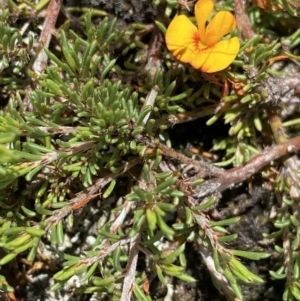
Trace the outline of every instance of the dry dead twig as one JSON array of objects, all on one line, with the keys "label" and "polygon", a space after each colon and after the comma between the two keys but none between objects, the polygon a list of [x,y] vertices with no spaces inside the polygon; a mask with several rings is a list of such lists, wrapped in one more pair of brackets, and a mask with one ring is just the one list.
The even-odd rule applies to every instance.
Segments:
[{"label": "dry dead twig", "polygon": [[55,31],[55,26],[57,19],[59,13],[62,5],[62,0],[51,0],[49,4],[47,9],[43,26],[43,29],[40,36],[39,43],[39,49],[36,56],[35,60],[32,66],[33,71],[38,75],[40,75],[46,69],[48,57],[44,49],[49,47],[50,42],[52,36]]},{"label": "dry dead twig", "polygon": [[135,236],[131,238],[130,245],[129,256],[126,268],[126,275],[124,279],[123,288],[121,297],[120,301],[130,301],[131,299],[133,288],[135,281],[135,275],[139,251],[138,246],[140,242],[141,238],[141,232],[138,232]]}]

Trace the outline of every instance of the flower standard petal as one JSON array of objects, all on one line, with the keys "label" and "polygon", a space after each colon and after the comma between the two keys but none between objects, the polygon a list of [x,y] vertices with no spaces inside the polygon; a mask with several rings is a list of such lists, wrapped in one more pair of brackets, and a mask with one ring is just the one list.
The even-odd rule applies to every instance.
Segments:
[{"label": "flower standard petal", "polygon": [[215,16],[207,26],[205,32],[204,44],[208,46],[210,46],[216,44],[223,36],[227,34],[231,31],[236,27],[236,21],[233,15],[229,12],[225,11],[218,12]]},{"label": "flower standard petal", "polygon": [[167,29],[165,39],[166,37],[166,43],[169,50],[177,59],[183,62],[189,62],[198,54],[197,47],[199,39],[197,27],[184,15],[179,15],[174,18]]},{"label": "flower standard petal", "polygon": [[198,26],[199,37],[202,44],[205,44],[204,41],[205,40],[206,22],[213,9],[214,5],[214,2],[211,0],[200,0],[196,3],[195,8],[195,14]]},{"label": "flower standard petal", "polygon": [[215,72],[222,70],[228,67],[232,62],[235,58],[239,51],[240,45],[239,41],[237,37],[233,37],[233,38],[225,40],[219,42],[213,46],[201,50],[201,51],[190,63],[194,68],[208,73]]}]

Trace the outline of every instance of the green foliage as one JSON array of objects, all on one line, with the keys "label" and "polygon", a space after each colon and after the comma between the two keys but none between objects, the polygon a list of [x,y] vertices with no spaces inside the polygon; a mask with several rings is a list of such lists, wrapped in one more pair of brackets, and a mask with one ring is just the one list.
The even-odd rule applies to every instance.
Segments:
[{"label": "green foliage", "polygon": [[[152,300],[144,285],[153,276],[166,286],[173,277],[186,282],[196,282],[200,275],[189,274],[186,249],[193,245],[199,251],[199,258],[208,269],[215,286],[223,292],[229,300],[243,299],[244,284],[254,286],[263,283],[264,279],[247,268],[248,262],[266,259],[273,253],[268,250],[236,249],[232,244],[240,237],[231,229],[243,219],[239,214],[214,219],[220,200],[219,190],[203,199],[197,197],[197,189],[214,177],[215,166],[230,167],[249,163],[266,145],[261,141],[266,135],[277,143],[284,142],[284,130],[275,132],[270,116],[270,111],[285,109],[283,98],[289,96],[273,88],[289,73],[283,65],[275,65],[276,59],[283,54],[293,62],[300,60],[295,49],[300,44],[300,31],[290,26],[290,18],[297,18],[297,11],[288,1],[274,1],[269,12],[254,5],[249,8],[249,16],[256,34],[242,43],[239,55],[230,68],[215,75],[201,74],[185,65],[178,65],[162,45],[158,53],[145,61],[141,52],[147,49],[141,37],[150,31],[146,24],[131,24],[122,29],[116,18],[109,18],[93,10],[82,15],[82,28],[76,30],[66,21],[55,34],[56,39],[50,47],[44,49],[48,59],[46,69],[39,76],[31,68],[41,45],[34,47],[39,40],[27,30],[22,35],[13,17],[28,17],[34,8],[39,12],[48,2],[42,2],[34,6],[24,2],[21,7],[8,0],[0,18],[0,84],[3,95],[7,95],[8,104],[1,104],[0,119],[0,230],[1,266],[11,266],[21,257],[35,263],[42,239],[57,247],[65,244],[66,234],[71,231],[77,213],[93,199],[101,200],[101,210],[106,206],[93,244],[76,254],[69,250],[58,253],[62,263],[55,272],[53,290],[60,290],[75,275],[80,277],[82,285],[76,289],[77,293],[108,295],[114,300],[120,300],[124,287],[130,283],[135,300]],[[265,238],[275,241],[274,253],[281,254],[274,269],[269,271],[272,280],[286,279],[283,299],[287,301],[300,300],[299,217],[298,199],[299,195],[297,164],[282,162],[284,172],[276,171],[276,177],[268,166],[261,174],[278,198],[277,211],[271,221],[277,231],[265,234]],[[217,125],[227,126],[226,135],[210,136],[211,152],[218,153],[219,162],[209,163],[210,171],[196,170],[204,161],[184,156],[181,150],[171,148],[172,142],[166,130],[174,125],[208,115],[202,136],[194,144],[207,148],[203,141],[209,136],[210,127]],[[180,6],[179,1],[153,1],[153,7],[164,8],[164,18],[168,17]],[[164,33],[167,23],[165,19],[156,20],[151,30]],[[133,265],[137,255],[146,257],[146,268]],[[4,276],[0,275],[0,290],[12,291]],[[285,35],[280,37],[272,25],[282,22]],[[221,1],[216,8],[232,9],[232,1]],[[110,197],[121,201],[109,202]],[[195,173],[188,170],[191,165]]]}]

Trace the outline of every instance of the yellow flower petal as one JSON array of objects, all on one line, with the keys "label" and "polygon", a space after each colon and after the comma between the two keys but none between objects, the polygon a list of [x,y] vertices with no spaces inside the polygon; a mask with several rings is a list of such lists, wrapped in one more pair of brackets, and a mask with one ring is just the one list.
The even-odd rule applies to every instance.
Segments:
[{"label": "yellow flower petal", "polygon": [[174,18],[167,29],[165,39],[166,37],[166,43],[169,50],[177,59],[183,62],[189,62],[198,54],[197,47],[199,39],[197,28],[185,15],[179,15]]},{"label": "yellow flower petal", "polygon": [[190,63],[193,67],[204,72],[216,72],[224,69],[230,65],[238,53],[240,45],[237,37],[232,38],[227,40],[219,41],[221,38],[235,28],[236,22],[233,16],[230,12],[223,11],[218,13],[211,21],[206,28],[206,22],[214,7],[214,2],[211,0],[199,0],[195,6],[195,14],[198,25],[198,29],[186,16],[182,15],[178,16],[173,19],[168,28],[166,34],[166,44],[171,53],[179,60],[186,63]]},{"label": "yellow flower petal", "polygon": [[195,14],[198,26],[199,38],[203,45],[205,40],[206,22],[207,20],[212,11],[214,6],[214,2],[211,0],[200,0],[196,3],[195,8]]},{"label": "yellow flower petal", "polygon": [[223,36],[227,34],[231,31],[236,27],[236,22],[234,17],[230,12],[224,11],[218,12],[215,16],[211,21],[206,28],[205,33],[205,37],[203,43],[208,46],[210,46],[216,44]]},{"label": "yellow flower petal", "polygon": [[215,46],[208,47],[202,50],[190,63],[194,68],[202,71],[207,73],[216,72],[224,69],[228,67],[232,62],[235,58],[239,51],[240,45],[239,41],[237,37],[233,37],[233,38],[226,40],[221,41],[214,45]]}]

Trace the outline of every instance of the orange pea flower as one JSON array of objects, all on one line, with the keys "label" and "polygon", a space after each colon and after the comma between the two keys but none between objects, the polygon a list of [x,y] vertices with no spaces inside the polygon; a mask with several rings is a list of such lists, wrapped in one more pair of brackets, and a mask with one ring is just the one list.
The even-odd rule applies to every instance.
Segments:
[{"label": "orange pea flower", "polygon": [[171,22],[166,33],[166,43],[169,50],[178,60],[191,65],[196,69],[209,73],[222,70],[229,66],[238,54],[240,46],[239,39],[235,37],[219,41],[220,39],[231,31],[236,27],[236,22],[234,17],[229,11],[220,11],[214,16],[206,27],[206,23],[213,9],[215,3],[211,0],[199,0],[195,6],[195,16],[198,24],[198,28],[189,20],[187,16],[183,15],[176,16]]}]

